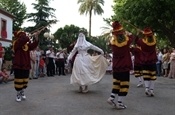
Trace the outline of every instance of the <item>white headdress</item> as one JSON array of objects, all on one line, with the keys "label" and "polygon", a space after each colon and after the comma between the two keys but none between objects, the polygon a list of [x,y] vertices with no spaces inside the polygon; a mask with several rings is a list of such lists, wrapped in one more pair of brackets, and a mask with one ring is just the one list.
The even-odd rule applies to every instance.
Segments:
[{"label": "white headdress", "polygon": [[83,33],[79,33],[79,35],[76,43],[74,47],[76,47],[74,48],[82,46],[85,47],[90,46],[92,44],[90,42],[86,41],[85,35]]}]

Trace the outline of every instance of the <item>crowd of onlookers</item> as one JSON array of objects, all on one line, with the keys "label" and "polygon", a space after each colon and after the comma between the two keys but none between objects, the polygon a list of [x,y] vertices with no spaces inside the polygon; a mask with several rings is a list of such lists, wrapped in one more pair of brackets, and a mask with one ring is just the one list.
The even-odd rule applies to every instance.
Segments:
[{"label": "crowd of onlookers", "polygon": [[157,76],[161,76],[169,78],[175,78],[175,49],[173,48],[165,48],[162,50],[157,49],[157,58],[158,60],[156,64],[157,66]]},{"label": "crowd of onlookers", "polygon": [[5,55],[5,50],[2,46],[2,43],[0,43],[0,83],[5,82],[3,83],[7,83],[9,76],[7,73],[7,72],[6,68],[2,68],[3,61],[4,53]]},{"label": "crowd of onlookers", "polygon": [[[67,62],[67,57],[68,55],[66,51],[62,49],[55,50],[51,47],[46,51],[40,50],[38,46],[36,49],[30,52],[31,62],[31,67],[29,79],[37,79],[40,77],[49,76],[47,77],[52,77],[56,75],[66,75],[66,74],[71,72],[72,64],[73,63]],[[157,58],[158,60],[156,64],[157,68],[157,76],[161,76],[169,78],[175,78],[175,50],[174,48],[168,49],[169,48],[165,48],[162,50],[157,49]],[[13,75],[13,68],[11,68],[10,73],[11,74],[8,73],[6,68],[1,68],[0,77],[0,83],[5,82],[3,83],[7,83],[8,80],[11,75]],[[106,72],[111,74],[112,72],[112,54],[105,54],[106,59],[108,60],[110,64],[107,69]],[[0,54],[0,60],[4,56]],[[133,74],[133,72],[131,69],[131,74]],[[1,49],[0,47],[0,50],[4,50],[5,49]],[[130,57],[133,59],[134,59],[134,57]],[[13,54],[12,52],[12,56],[13,58]],[[13,60],[12,58],[12,62],[13,64]],[[94,55],[96,54],[91,54]]]},{"label": "crowd of onlookers", "polygon": [[[60,68],[62,69],[66,69],[66,67],[65,66],[61,67],[63,66],[60,67],[61,64],[59,62],[63,60],[63,64],[67,65],[66,64],[65,62],[66,60],[66,52],[60,49],[56,51],[53,50],[53,48],[50,48],[46,51],[45,52],[38,47],[37,48],[31,51],[30,50],[31,67],[29,75],[29,79],[39,79],[37,78],[46,76],[50,77],[56,75],[62,75]],[[1,45],[2,45],[0,42],[0,67],[2,67],[4,68],[0,68],[0,83],[7,83],[9,78],[14,75],[13,66],[13,59],[14,55],[12,50],[12,66],[10,72],[6,70],[8,69],[4,67],[3,66],[3,59],[5,52]],[[53,71],[52,75],[49,75],[48,71],[50,71],[50,67],[52,72]],[[51,61],[50,58],[50,53],[47,53],[50,51],[52,54],[52,59]],[[53,61],[54,66],[51,67],[50,63]],[[64,73],[63,73],[64,76],[66,74]],[[2,52],[1,50],[2,47]]]},{"label": "crowd of onlookers", "polygon": [[[175,79],[175,49],[173,48],[164,48],[161,50],[157,48],[157,61],[156,66],[157,70],[156,72],[158,77],[162,77],[161,76],[163,77]],[[107,72],[110,73],[112,72],[112,54],[107,54],[109,55],[106,55],[107,60],[111,63],[110,64],[108,68],[107,67]],[[134,55],[131,54],[131,58],[133,62],[134,65]],[[130,74],[134,74],[134,70],[132,70],[131,69]]]},{"label": "crowd of onlookers", "polygon": [[[38,78],[47,76],[48,77],[53,77],[56,75],[60,76],[61,75],[65,75],[71,73],[73,65],[73,60],[70,62],[69,63],[67,59],[68,55],[68,54],[65,49],[58,49],[56,50],[52,48],[54,47],[49,47],[48,50],[44,51],[39,49],[41,48],[37,47],[37,48],[31,51],[30,50],[31,67],[29,77],[30,80],[34,79],[38,79]],[[7,82],[9,78],[14,76],[13,67],[12,65],[11,70],[6,71],[8,70],[5,67],[0,73],[0,83],[4,82],[5,83]],[[109,55],[104,56],[106,57],[110,64],[108,68],[107,67],[107,72],[111,73],[112,71],[112,57],[113,56]],[[12,62],[13,64],[13,59],[14,55],[12,51]],[[95,51],[92,55],[96,55]]]}]

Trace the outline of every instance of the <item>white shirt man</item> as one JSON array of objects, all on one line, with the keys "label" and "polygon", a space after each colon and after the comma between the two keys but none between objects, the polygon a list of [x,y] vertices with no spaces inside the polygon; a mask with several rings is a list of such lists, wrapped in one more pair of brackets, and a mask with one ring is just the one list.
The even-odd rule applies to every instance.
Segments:
[{"label": "white shirt man", "polygon": [[46,56],[48,61],[47,66],[47,75],[48,77],[52,76],[52,78],[55,74],[55,62],[54,64],[55,55],[54,51],[52,47],[50,47],[49,50],[46,51]]}]

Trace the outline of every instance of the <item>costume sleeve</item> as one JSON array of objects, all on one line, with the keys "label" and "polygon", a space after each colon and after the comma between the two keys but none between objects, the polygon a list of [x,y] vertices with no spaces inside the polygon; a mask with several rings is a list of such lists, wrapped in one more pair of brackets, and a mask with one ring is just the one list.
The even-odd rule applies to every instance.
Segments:
[{"label": "costume sleeve", "polygon": [[38,45],[39,41],[34,41],[33,43],[29,43],[28,46],[29,46],[29,50],[34,50]]},{"label": "costume sleeve", "polygon": [[104,54],[103,50],[96,46],[92,44],[90,47],[90,48],[99,52],[102,54]]},{"label": "costume sleeve", "polygon": [[139,47],[140,45],[140,41],[138,36],[136,36],[135,38],[135,42]]},{"label": "costume sleeve", "polygon": [[137,37],[133,35],[128,35],[129,39],[130,39],[130,43],[134,42],[134,40],[135,42]]},{"label": "costume sleeve", "polygon": [[72,51],[70,53],[67,59],[70,60],[72,60],[73,56],[76,54],[77,50],[78,49],[74,47]]},{"label": "costume sleeve", "polygon": [[135,42],[136,42],[140,39],[139,38],[137,35],[135,38]]}]

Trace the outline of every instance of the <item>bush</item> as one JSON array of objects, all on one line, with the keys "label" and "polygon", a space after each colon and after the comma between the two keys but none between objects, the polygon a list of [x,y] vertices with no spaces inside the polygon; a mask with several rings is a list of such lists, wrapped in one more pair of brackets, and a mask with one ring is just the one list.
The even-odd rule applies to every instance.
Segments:
[{"label": "bush", "polygon": [[12,52],[11,47],[6,47],[4,48],[5,50],[4,60],[9,61],[13,60],[12,59]]}]

